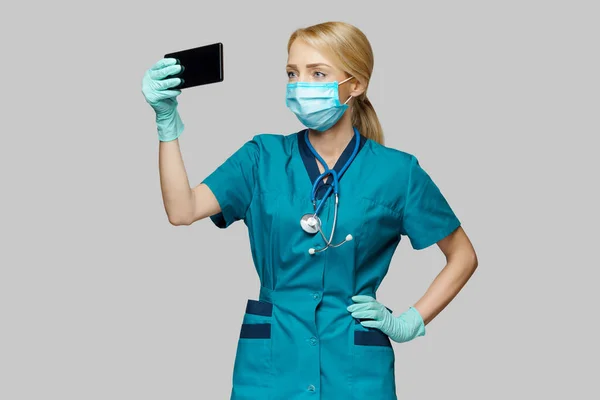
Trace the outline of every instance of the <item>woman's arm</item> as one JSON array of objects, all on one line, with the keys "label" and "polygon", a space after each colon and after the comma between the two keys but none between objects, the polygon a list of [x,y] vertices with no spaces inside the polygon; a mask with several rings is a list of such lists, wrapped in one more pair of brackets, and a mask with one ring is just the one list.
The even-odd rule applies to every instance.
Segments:
[{"label": "woman's arm", "polygon": [[473,247],[469,239],[460,225],[454,232],[436,243],[444,254],[447,261],[446,265],[443,269],[433,281],[424,295],[414,306],[418,310],[422,317],[425,325],[435,318],[450,302],[458,293],[470,278],[473,274],[478,265],[477,257]]},{"label": "woman's arm", "polygon": [[218,201],[206,184],[200,184],[193,189],[189,186],[188,178],[180,150],[178,139],[170,141],[159,142],[159,171],[162,195],[165,209],[170,223],[174,225],[189,225],[196,221],[218,213],[221,211]]}]

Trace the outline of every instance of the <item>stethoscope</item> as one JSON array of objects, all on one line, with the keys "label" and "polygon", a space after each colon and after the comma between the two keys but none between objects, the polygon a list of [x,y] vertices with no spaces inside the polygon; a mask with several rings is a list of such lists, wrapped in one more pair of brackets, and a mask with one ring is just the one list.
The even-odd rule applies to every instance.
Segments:
[{"label": "stethoscope", "polygon": [[[329,169],[326,163],[313,147],[307,137],[308,131],[307,129],[304,136],[305,141],[313,155],[317,158],[325,170],[314,182],[311,195],[311,200],[313,204],[314,213],[310,213],[303,215],[300,221],[300,225],[305,232],[312,234],[320,233],[327,245],[320,249],[309,248],[309,254],[313,254],[327,250],[330,247],[338,247],[354,238],[349,233],[343,241],[337,244],[331,244],[335,231],[337,219],[339,196],[338,197],[339,185],[339,179],[347,169],[357,155],[360,142],[360,135],[355,128],[355,144],[353,152],[339,173],[333,169]],[[332,190],[335,195],[335,200],[334,217],[331,234],[328,240],[322,230],[322,224],[318,214]],[[331,175],[333,179],[333,186],[330,186],[318,205],[317,206],[316,194],[319,183],[328,175]]]}]

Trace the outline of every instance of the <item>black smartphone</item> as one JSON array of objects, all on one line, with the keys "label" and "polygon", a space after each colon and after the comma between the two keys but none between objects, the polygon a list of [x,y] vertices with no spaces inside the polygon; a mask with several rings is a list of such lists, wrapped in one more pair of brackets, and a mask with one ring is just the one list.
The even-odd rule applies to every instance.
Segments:
[{"label": "black smartphone", "polygon": [[166,58],[176,58],[183,67],[183,71],[178,74],[169,76],[169,78],[178,77],[183,79],[183,83],[171,89],[183,89],[207,84],[220,82],[224,80],[223,67],[223,45],[221,42],[212,44],[170,53],[163,56]]}]

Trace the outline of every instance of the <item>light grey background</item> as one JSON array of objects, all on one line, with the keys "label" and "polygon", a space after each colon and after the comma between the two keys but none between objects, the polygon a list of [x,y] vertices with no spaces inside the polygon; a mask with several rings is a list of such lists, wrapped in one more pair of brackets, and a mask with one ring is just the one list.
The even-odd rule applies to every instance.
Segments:
[{"label": "light grey background", "polygon": [[[221,231],[207,219],[186,227],[170,226],[163,208],[157,166],[158,143],[153,113],[140,92],[143,73],[167,52],[223,41],[225,53],[225,82],[184,91],[178,100],[186,129],[180,140],[190,183],[194,186],[256,133],[292,133],[302,127],[284,104],[286,44],[293,29],[328,20],[350,21],[366,33],[375,51],[375,68],[369,92],[384,129],[387,145],[416,155],[450,202],[479,255],[479,270],[455,300],[428,326],[427,336],[395,347],[398,395],[401,399],[535,399],[598,398],[597,379],[598,231],[599,38],[597,2],[591,1],[446,1],[369,3],[365,1],[294,2],[68,1],[13,3],[2,11],[2,138],[1,153],[0,399],[227,399],[236,346],[246,298],[257,298],[259,283],[251,261],[246,228],[241,221]],[[377,297],[397,312],[416,302],[445,263],[436,245],[417,253],[404,238]]]}]

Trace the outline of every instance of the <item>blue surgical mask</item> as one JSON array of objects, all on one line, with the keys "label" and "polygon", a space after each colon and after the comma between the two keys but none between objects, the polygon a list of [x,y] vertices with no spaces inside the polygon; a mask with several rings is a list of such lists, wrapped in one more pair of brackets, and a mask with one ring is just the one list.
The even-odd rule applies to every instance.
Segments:
[{"label": "blue surgical mask", "polygon": [[294,82],[287,85],[286,105],[297,117],[302,124],[308,128],[320,131],[324,131],[330,128],[341,118],[348,106],[346,103],[353,97],[351,95],[342,105],[339,100],[339,95],[338,86],[353,78],[354,77],[350,77],[339,83],[335,82]]}]

